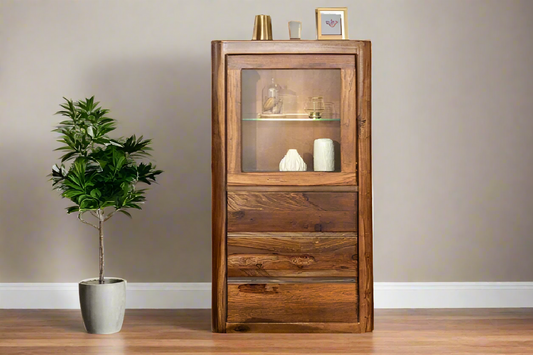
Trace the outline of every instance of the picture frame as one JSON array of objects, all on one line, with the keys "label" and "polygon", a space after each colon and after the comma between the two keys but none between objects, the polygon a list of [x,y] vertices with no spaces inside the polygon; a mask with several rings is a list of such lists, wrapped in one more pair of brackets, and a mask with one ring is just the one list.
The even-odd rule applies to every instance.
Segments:
[{"label": "picture frame", "polygon": [[348,39],[347,12],[347,7],[326,7],[322,8],[316,8],[317,40],[337,40]]}]

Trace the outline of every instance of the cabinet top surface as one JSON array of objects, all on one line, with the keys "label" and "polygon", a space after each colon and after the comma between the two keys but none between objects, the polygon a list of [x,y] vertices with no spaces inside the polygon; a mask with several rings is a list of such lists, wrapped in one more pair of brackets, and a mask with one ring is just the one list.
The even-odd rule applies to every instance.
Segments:
[{"label": "cabinet top surface", "polygon": [[348,47],[355,48],[361,46],[367,46],[371,44],[371,41],[367,40],[213,40],[211,45],[220,45],[224,47],[255,47],[259,48],[270,47],[280,47],[289,46],[297,48],[314,47]]},{"label": "cabinet top surface", "polygon": [[228,41],[214,40],[212,44],[213,49],[225,54],[278,54],[276,53],[299,54],[328,53],[337,54],[352,54],[370,51],[371,41],[355,40],[275,40],[261,41],[253,40]]},{"label": "cabinet top surface", "polygon": [[297,45],[314,43],[317,44],[324,44],[324,45],[336,43],[337,44],[345,44],[345,45],[361,43],[370,43],[370,40],[213,40],[212,43],[250,43],[258,44],[281,43],[289,43]]}]

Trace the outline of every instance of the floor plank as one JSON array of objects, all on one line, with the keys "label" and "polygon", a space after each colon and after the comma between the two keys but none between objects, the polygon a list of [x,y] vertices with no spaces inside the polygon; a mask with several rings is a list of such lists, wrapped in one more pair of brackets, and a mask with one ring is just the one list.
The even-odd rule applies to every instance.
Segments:
[{"label": "floor plank", "polygon": [[533,309],[469,309],[447,310],[375,310],[375,332],[365,334],[213,334],[210,330],[210,310],[128,310],[122,332],[112,335],[92,335],[85,333],[79,311],[65,310],[0,310],[0,355],[22,354],[26,355],[49,354],[184,354],[197,355],[202,354],[235,355],[239,354],[268,355],[312,354],[321,355],[346,354],[411,354],[533,354]]}]

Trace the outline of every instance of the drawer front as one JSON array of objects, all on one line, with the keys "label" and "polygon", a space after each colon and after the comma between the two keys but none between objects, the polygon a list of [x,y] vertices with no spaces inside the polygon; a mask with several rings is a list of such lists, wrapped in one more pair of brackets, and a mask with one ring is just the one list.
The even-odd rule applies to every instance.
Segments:
[{"label": "drawer front", "polygon": [[228,238],[228,256],[227,260],[228,277],[357,277],[357,238],[354,232],[339,233],[229,233]]},{"label": "drawer front", "polygon": [[228,232],[335,232],[356,231],[356,193],[346,192],[228,192],[227,197],[228,204],[227,208],[228,212],[227,224]]},{"label": "drawer front", "polygon": [[245,284],[228,284],[228,304],[227,321],[233,323],[271,323],[294,322],[357,322],[357,306],[356,283],[281,283]]}]

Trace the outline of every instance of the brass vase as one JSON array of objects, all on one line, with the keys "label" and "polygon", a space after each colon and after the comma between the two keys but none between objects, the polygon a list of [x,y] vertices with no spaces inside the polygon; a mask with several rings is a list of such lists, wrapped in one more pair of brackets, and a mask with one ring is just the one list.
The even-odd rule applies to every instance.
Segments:
[{"label": "brass vase", "polygon": [[269,15],[256,15],[255,19],[253,35],[252,40],[272,40],[272,28],[271,19]]}]

